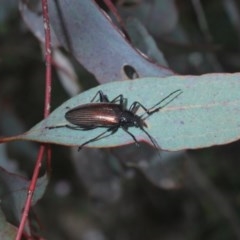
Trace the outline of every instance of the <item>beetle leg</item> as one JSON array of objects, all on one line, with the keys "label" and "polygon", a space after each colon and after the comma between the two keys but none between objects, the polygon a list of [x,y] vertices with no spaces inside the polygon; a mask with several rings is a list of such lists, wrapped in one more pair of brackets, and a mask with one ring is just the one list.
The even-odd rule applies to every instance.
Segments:
[{"label": "beetle leg", "polygon": [[95,100],[98,95],[99,97],[99,102],[110,102],[107,96],[108,95],[105,95],[100,89],[96,94],[91,101],[91,102],[95,102],[93,101]]},{"label": "beetle leg", "polygon": [[134,102],[133,102],[129,109],[129,111],[133,112],[135,114],[140,107],[146,112],[144,114],[148,112],[148,109],[141,104],[140,102],[136,101]]},{"label": "beetle leg", "polygon": [[53,126],[47,126],[44,128],[48,129],[52,129],[59,128],[66,127],[66,125],[57,125]]},{"label": "beetle leg", "polygon": [[142,127],[141,128],[141,129],[148,137],[152,143],[155,148],[157,149],[161,149],[159,145],[155,139]]},{"label": "beetle leg", "polygon": [[[60,125],[45,127],[48,129],[63,128],[65,127],[68,128],[76,130],[84,130],[84,129],[79,127],[80,126],[74,126],[66,124],[64,125]],[[88,130],[90,129],[85,129],[87,130]],[[92,129],[94,128],[89,128]]]},{"label": "beetle leg", "polygon": [[119,102],[119,105],[124,109],[126,109],[127,105],[127,99],[122,96],[124,95],[121,94],[119,95],[111,101],[111,103],[115,103]]},{"label": "beetle leg", "polygon": [[119,95],[112,100],[111,103],[115,103],[119,102],[121,106],[123,104],[124,100],[123,95],[121,94]]},{"label": "beetle leg", "polygon": [[127,128],[121,127],[122,129],[132,137],[137,147],[141,146],[140,145],[137,139],[136,138],[132,133],[127,130]]},{"label": "beetle leg", "polygon": [[99,100],[97,101],[102,102],[117,103],[119,102],[120,105],[123,106],[124,110],[125,109],[127,104],[126,100],[121,93],[120,95],[119,95],[112,100],[110,102],[109,100],[107,96],[108,95],[105,95],[100,89],[96,94],[91,101],[92,102],[94,102],[97,96],[99,96]]},{"label": "beetle leg", "polygon": [[[113,128],[108,129],[95,137],[85,142],[79,146],[78,150],[79,152],[82,148],[84,146],[92,142],[97,141],[101,139],[109,136],[116,132],[118,129],[119,128],[114,126]],[[110,132],[110,133],[105,136],[103,136],[107,133]]]}]

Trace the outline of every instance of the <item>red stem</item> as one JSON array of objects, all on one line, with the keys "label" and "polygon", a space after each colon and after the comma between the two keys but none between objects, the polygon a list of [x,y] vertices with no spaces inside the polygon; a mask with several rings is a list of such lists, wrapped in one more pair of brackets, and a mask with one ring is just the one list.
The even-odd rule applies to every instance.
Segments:
[{"label": "red stem", "polygon": [[104,2],[107,6],[111,12],[112,12],[122,28],[124,27],[124,24],[122,19],[118,12],[117,8],[115,6],[112,2],[111,0],[104,0]]},{"label": "red stem", "polygon": [[49,22],[48,5],[48,0],[42,0],[43,16],[44,25],[45,37],[45,48],[46,68],[46,73],[45,77],[46,82],[45,95],[45,99],[44,116],[45,118],[49,115],[50,111],[51,94],[52,78],[52,52],[51,43],[50,26]]},{"label": "red stem", "polygon": [[27,220],[29,211],[31,206],[32,199],[39,173],[39,169],[40,169],[44,153],[45,149],[45,146],[41,145],[39,150],[36,163],[31,181],[28,192],[26,201],[19,228],[17,233],[16,240],[20,240],[24,229],[25,224]]},{"label": "red stem", "polygon": [[[50,29],[48,9],[48,0],[42,0],[43,19],[45,35],[45,49],[46,69],[45,80],[46,82],[45,95],[44,118],[45,118],[49,115],[50,111],[51,94],[52,78],[52,56]],[[30,183],[26,201],[25,204],[24,209],[21,220],[18,230],[16,238],[16,240],[20,240],[21,239],[28,216],[29,211],[31,206],[33,194],[35,190],[38,177],[42,162],[43,156],[45,152],[46,148],[46,145],[41,145],[39,151],[34,169],[33,175]],[[47,145],[47,161],[50,165],[51,154],[51,150]]]}]

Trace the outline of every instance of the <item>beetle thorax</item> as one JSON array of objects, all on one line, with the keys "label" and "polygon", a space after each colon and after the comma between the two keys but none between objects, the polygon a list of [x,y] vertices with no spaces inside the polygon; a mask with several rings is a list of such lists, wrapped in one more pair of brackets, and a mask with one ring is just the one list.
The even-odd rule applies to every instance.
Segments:
[{"label": "beetle thorax", "polygon": [[131,127],[131,126],[140,127],[143,125],[143,122],[141,118],[137,115],[136,115],[130,111],[123,111],[120,118],[119,124],[122,126]]}]

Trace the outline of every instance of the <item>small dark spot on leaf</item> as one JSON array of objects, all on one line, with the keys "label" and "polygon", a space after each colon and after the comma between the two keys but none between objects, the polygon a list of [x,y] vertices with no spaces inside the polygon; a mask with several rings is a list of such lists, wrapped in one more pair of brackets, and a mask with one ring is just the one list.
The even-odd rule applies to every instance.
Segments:
[{"label": "small dark spot on leaf", "polygon": [[134,67],[133,67],[129,65],[124,65],[123,68],[123,70],[126,76],[130,79],[134,79],[139,77],[138,73],[137,72]]}]

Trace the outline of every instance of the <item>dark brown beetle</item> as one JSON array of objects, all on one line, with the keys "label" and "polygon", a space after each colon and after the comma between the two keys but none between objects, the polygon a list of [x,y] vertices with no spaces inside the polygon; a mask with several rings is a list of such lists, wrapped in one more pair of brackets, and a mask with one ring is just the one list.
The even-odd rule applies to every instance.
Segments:
[{"label": "dark brown beetle", "polygon": [[[108,136],[116,132],[120,128],[121,128],[132,137],[135,143],[139,146],[139,142],[132,133],[128,131],[128,127],[136,127],[141,129],[149,138],[153,145],[157,148],[159,148],[158,144],[150,134],[144,129],[148,125],[144,122],[146,118],[163,108],[171,102],[181,94],[182,94],[182,90],[178,89],[170,94],[150,108],[148,109],[139,102],[134,101],[128,110],[126,107],[127,100],[121,94],[115,98],[110,102],[108,98],[102,91],[98,91],[94,98],[92,99],[91,103],[80,105],[66,112],[65,117],[72,125],[65,125],[61,126],[49,127],[50,129],[54,128],[63,127],[67,127],[76,130],[89,130],[97,128],[107,128],[102,133],[91,139],[82,144],[79,148],[79,150],[85,145],[87,144]],[[137,110],[141,107],[145,112],[140,116],[136,114]],[[159,105],[166,100],[172,96],[174,96],[160,107]],[[94,102],[97,96],[99,96],[99,102]]]}]

